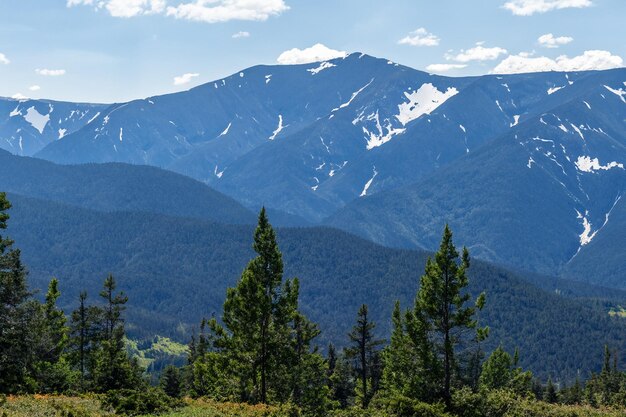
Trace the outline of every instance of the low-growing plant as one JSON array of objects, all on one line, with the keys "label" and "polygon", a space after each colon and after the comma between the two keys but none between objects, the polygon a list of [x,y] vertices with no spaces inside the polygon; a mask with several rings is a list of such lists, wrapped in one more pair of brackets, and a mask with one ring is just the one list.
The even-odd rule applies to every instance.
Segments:
[{"label": "low-growing plant", "polygon": [[127,416],[135,416],[145,414],[157,414],[169,411],[185,404],[180,400],[176,399],[169,396],[159,388],[149,388],[144,390],[134,390],[126,389],[109,391],[102,402],[102,407],[106,410],[114,411],[117,414]]}]

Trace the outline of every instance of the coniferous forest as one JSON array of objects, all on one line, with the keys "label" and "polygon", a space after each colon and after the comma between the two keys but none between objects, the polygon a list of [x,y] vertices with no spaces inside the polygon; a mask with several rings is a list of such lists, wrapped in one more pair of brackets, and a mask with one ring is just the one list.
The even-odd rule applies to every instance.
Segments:
[{"label": "coniferous forest", "polygon": [[[619,416],[626,411],[626,373],[621,371],[613,346],[605,346],[600,372],[580,376],[572,381],[542,380],[520,366],[520,351],[509,352],[502,346],[488,351],[489,325],[480,314],[489,302],[489,293],[471,294],[468,288],[472,260],[468,250],[455,248],[452,230],[445,225],[438,250],[427,262],[411,305],[393,304],[390,337],[386,340],[366,303],[354,312],[352,327],[342,347],[320,346],[320,328],[300,309],[300,281],[295,277],[285,277],[283,257],[265,210],[261,210],[252,240],[254,254],[234,287],[228,289],[222,311],[201,320],[188,341],[185,363],[168,365],[159,372],[148,372],[131,349],[126,329],[125,310],[134,301],[126,296],[113,275],[103,277],[101,290],[96,295],[81,291],[74,310],[65,312],[57,306],[64,280],[52,278],[45,294],[38,294],[28,285],[28,274],[18,247],[4,232],[0,237],[0,416],[105,416],[115,415],[228,416],[528,416]],[[4,193],[0,193],[0,230],[6,230],[11,206]]]}]

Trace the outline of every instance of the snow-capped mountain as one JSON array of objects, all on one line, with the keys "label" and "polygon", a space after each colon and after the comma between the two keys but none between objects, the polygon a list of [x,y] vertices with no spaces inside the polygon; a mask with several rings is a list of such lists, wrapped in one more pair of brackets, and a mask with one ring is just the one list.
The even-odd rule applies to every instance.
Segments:
[{"label": "snow-capped mountain", "polygon": [[616,244],[622,254],[606,259],[604,281],[592,278],[578,261],[578,257],[587,258],[586,251],[598,236],[615,234],[613,227],[623,227],[623,222],[611,222],[612,217],[624,211],[623,200],[626,196],[626,95],[624,84],[626,69],[587,74],[574,80],[571,75],[559,74],[565,87],[551,90],[529,110],[517,116],[509,129],[476,151],[465,156],[446,168],[435,172],[419,182],[351,203],[332,217],[328,223],[391,245],[435,247],[438,236],[437,225],[449,222],[459,237],[476,255],[493,261],[555,274],[564,271],[571,277],[614,285],[621,279],[623,285],[624,243],[618,238],[602,243],[607,249]]},{"label": "snow-capped mountain", "polygon": [[30,156],[42,149],[47,145],[68,135],[78,130],[92,120],[107,106],[103,105],[60,102],[46,100],[16,99],[0,98],[0,149],[4,149],[15,154]]},{"label": "snow-capped mountain", "polygon": [[[626,188],[626,69],[592,72],[544,73],[455,78],[427,74],[386,60],[357,53],[339,59],[303,65],[257,66],[184,92],[96,108],[84,124],[69,128],[62,138],[54,137],[36,156],[63,164],[113,161],[160,166],[198,179],[252,207],[262,204],[318,222],[331,215],[327,223],[390,245],[434,247],[443,221],[451,222],[460,238],[482,258],[552,274],[566,270],[575,275],[574,267],[613,225],[611,218],[624,207]],[[6,112],[11,123],[21,121],[35,133],[49,112],[28,102],[12,102]],[[58,131],[51,115],[42,133]],[[0,131],[16,132],[17,127],[3,123]]]}]

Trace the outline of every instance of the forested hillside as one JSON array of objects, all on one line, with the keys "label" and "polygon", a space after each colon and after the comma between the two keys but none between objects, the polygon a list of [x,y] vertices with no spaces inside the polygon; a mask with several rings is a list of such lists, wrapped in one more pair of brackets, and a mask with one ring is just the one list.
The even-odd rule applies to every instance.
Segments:
[{"label": "forested hillside", "polygon": [[[143,213],[104,213],[10,195],[13,205],[8,233],[18,242],[31,273],[31,283],[42,289],[53,275],[59,278],[63,295],[59,302],[66,307],[75,306],[81,289],[86,289],[94,300],[103,278],[109,273],[115,274],[119,285],[133,301],[129,306],[130,332],[136,337],[158,333],[185,340],[192,334],[189,326],[220,311],[227,287],[232,286],[253,254],[250,245],[252,226],[227,226],[190,219],[182,219]],[[312,319],[321,324],[323,344],[330,341],[343,346],[354,313],[363,302],[369,305],[373,319],[379,323],[380,336],[389,336],[393,304],[398,298],[407,308],[412,302],[428,253],[389,249],[333,229],[313,228],[309,229],[280,229],[277,236],[284,255],[286,277],[299,276],[301,285],[301,308]],[[601,362],[602,346],[607,343],[624,353],[626,345],[622,319],[608,316],[609,305],[584,299],[574,300],[538,289],[517,275],[495,266],[474,261],[469,272],[472,293],[487,291],[489,301],[480,318],[493,329],[487,345],[494,347],[501,343],[509,349],[520,348],[522,365],[541,375],[568,379],[597,368]]]}]

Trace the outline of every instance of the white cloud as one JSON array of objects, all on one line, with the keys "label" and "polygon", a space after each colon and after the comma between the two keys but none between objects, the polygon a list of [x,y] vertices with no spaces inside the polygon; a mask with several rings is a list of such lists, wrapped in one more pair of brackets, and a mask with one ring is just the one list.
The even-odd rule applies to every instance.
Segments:
[{"label": "white cloud", "polygon": [[29,98],[23,94],[18,92],[19,93],[13,94],[11,98],[18,100],[25,100]]},{"label": "white cloud", "polygon": [[234,20],[265,21],[270,17],[279,15],[290,9],[283,0],[188,0],[182,3],[180,1],[175,5],[167,6],[167,0],[66,0],[67,7],[83,5],[93,7],[97,10],[106,10],[112,17],[129,18],[142,15],[162,14],[176,18],[210,23],[223,22]]},{"label": "white cloud", "polygon": [[309,48],[303,49],[294,48],[281,53],[277,60],[279,64],[289,65],[296,64],[301,64],[324,61],[336,58],[343,58],[347,56],[346,52],[331,49],[320,43],[318,43]]},{"label": "white cloud", "polygon": [[183,85],[189,83],[194,78],[198,77],[201,74],[195,73],[186,73],[182,75],[174,77],[174,85],[179,86],[179,85]]},{"label": "white cloud", "polygon": [[399,44],[404,44],[414,46],[435,46],[439,45],[440,38],[433,34],[428,32],[425,28],[418,28],[416,31],[410,32],[407,36],[403,38],[398,41]]},{"label": "white cloud", "polygon": [[551,33],[541,35],[538,39],[539,44],[547,48],[558,48],[559,46],[567,44],[573,41],[573,38],[565,36],[556,37]]},{"label": "white cloud", "polygon": [[65,75],[66,71],[63,69],[54,69],[56,70],[48,69],[36,69],[35,72],[40,75],[45,76],[60,76]]},{"label": "white cloud", "polygon": [[2,53],[0,53],[0,64],[3,64],[8,65],[10,62],[10,60]]},{"label": "white cloud", "polygon": [[95,6],[96,10],[105,9],[114,17],[128,18],[140,15],[149,14],[153,14],[164,13],[166,6],[166,0],[100,0],[96,1],[92,0],[67,0],[67,7],[83,5]]},{"label": "white cloud", "polygon": [[165,0],[108,0],[105,7],[110,12],[111,16],[127,18],[143,14],[153,14],[162,13],[165,9],[166,4]]},{"label": "white cloud", "polygon": [[430,72],[438,73],[445,72],[456,69],[462,69],[468,66],[464,64],[431,64],[426,67],[426,70]]},{"label": "white cloud", "polygon": [[246,38],[250,37],[250,33],[246,31],[240,31],[232,35],[232,38],[236,39],[241,38]]},{"label": "white cloud", "polygon": [[572,71],[603,70],[622,67],[625,63],[621,57],[614,55],[607,51],[597,50],[586,51],[581,55],[570,58],[564,55],[560,56],[553,60],[547,57],[532,57],[517,55],[512,55],[506,58],[492,70],[492,73],[501,74],[554,71]]},{"label": "white cloud", "polygon": [[29,90],[32,91],[38,91],[42,88],[38,85],[33,85],[29,87]]},{"label": "white cloud", "polygon": [[452,60],[460,62],[465,63],[472,61],[484,61],[493,60],[497,59],[500,55],[508,53],[506,49],[498,47],[493,47],[489,48],[483,46],[483,42],[478,42],[476,46],[467,50],[461,50],[461,53],[457,54],[458,55],[447,54],[446,57],[447,60]]},{"label": "white cloud", "polygon": [[195,1],[167,7],[167,15],[177,18],[210,23],[223,22],[233,20],[266,21],[269,17],[279,15],[290,8],[282,0],[195,0]]},{"label": "white cloud", "polygon": [[522,16],[529,16],[538,13],[544,13],[555,10],[570,8],[583,8],[592,6],[593,2],[590,0],[512,0],[507,2],[503,6],[504,8],[510,11],[515,15]]}]

